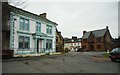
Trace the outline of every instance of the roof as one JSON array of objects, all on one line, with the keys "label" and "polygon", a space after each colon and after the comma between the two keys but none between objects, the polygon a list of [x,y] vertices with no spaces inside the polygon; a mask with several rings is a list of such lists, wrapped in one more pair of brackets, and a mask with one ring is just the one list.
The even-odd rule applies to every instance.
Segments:
[{"label": "roof", "polygon": [[74,39],[64,38],[64,42],[67,43],[74,43],[81,42],[81,38]]},{"label": "roof", "polygon": [[56,32],[61,39],[63,39],[63,35],[62,37],[60,30],[59,32],[57,28],[56,27]]},{"label": "roof", "polygon": [[30,12],[16,7],[9,5],[10,11],[15,13],[29,17],[39,20],[45,22],[55,25],[59,25],[58,24],[46,18],[41,17],[38,15]]},{"label": "roof", "polygon": [[92,33],[93,33],[95,37],[100,37],[104,36],[107,30],[106,28],[104,29],[97,30],[86,32],[83,34],[82,39],[87,39],[92,31]]}]

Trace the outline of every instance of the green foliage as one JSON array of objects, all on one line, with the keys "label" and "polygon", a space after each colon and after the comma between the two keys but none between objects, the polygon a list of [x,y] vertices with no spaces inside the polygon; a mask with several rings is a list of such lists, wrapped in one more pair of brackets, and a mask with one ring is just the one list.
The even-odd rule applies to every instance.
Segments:
[{"label": "green foliage", "polygon": [[104,53],[103,56],[105,57],[109,57],[110,54],[108,53]]},{"label": "green foliage", "polygon": [[50,53],[46,53],[46,55],[50,55]]},{"label": "green foliage", "polygon": [[64,51],[65,53],[69,52],[69,49],[67,48],[66,47]]}]

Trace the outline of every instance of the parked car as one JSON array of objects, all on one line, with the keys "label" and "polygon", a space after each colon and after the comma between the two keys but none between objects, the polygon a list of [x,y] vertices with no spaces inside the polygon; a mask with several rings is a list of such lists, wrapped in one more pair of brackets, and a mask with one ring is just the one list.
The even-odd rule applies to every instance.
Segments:
[{"label": "parked car", "polygon": [[120,48],[115,48],[110,52],[110,56],[109,56],[112,62],[113,61],[119,61],[120,63]]},{"label": "parked car", "polygon": [[78,48],[77,52],[83,52],[85,50],[82,48]]}]

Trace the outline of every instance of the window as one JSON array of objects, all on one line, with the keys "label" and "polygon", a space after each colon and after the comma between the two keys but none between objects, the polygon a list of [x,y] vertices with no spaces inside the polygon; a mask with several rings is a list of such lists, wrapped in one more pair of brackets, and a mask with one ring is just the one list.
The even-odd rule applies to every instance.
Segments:
[{"label": "window", "polygon": [[41,23],[37,22],[36,23],[36,32],[41,32]]},{"label": "window", "polygon": [[76,44],[77,43],[74,43],[74,47]]},{"label": "window", "polygon": [[19,49],[29,49],[29,45],[30,41],[29,42],[29,37],[21,36],[19,36]]},{"label": "window", "polygon": [[24,19],[22,18],[20,18],[20,29],[23,30],[24,28],[23,29],[24,25]]},{"label": "window", "polygon": [[46,49],[52,49],[52,40],[48,39],[46,41]]},{"label": "window", "polygon": [[86,43],[87,43],[87,39],[83,39],[83,42]]},{"label": "window", "polygon": [[28,19],[20,18],[20,30],[23,30],[28,31],[29,29],[29,20]]},{"label": "window", "polygon": [[101,42],[101,37],[98,37],[97,40],[97,42]]},{"label": "window", "polygon": [[86,45],[83,46],[85,50],[87,47]]},{"label": "window", "polygon": [[52,26],[47,25],[47,32],[48,34],[52,34]]},{"label": "window", "polygon": [[97,45],[97,49],[101,49],[101,45]]},{"label": "window", "polygon": [[24,26],[24,30],[29,30],[29,20],[25,19]]}]

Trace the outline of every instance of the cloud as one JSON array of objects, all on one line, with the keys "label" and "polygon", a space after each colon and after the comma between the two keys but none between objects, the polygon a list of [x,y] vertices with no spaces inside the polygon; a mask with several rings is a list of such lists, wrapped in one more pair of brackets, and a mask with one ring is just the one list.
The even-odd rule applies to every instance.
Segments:
[{"label": "cloud", "polygon": [[118,27],[118,7],[117,2],[36,2],[30,2],[28,7],[25,9],[34,13],[39,14],[44,12],[48,13],[47,18],[51,20],[58,23],[59,25],[57,27],[62,33],[63,37],[70,37],[74,35],[81,37],[82,35],[83,30],[87,30],[87,31],[99,29],[106,28],[104,27],[109,26],[110,30],[111,33],[113,37],[117,37]]}]

